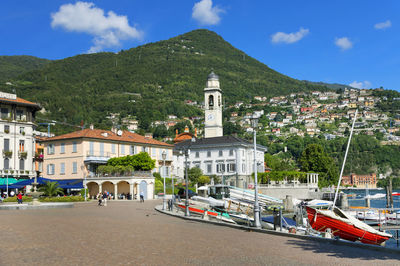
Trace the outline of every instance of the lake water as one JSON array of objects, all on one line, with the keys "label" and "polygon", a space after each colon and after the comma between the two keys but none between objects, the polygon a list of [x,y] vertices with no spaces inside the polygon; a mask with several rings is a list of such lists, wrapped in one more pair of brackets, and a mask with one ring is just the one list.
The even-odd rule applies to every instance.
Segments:
[{"label": "lake water", "polygon": [[[353,194],[356,197],[349,197],[348,200],[350,206],[366,206],[365,197],[367,193],[365,189],[349,189],[347,190],[341,190],[345,193],[349,195]],[[386,208],[386,197],[382,198],[376,199],[371,199],[370,202],[371,208]],[[396,248],[400,248],[396,240],[392,238],[386,241],[386,247]],[[369,189],[368,194],[372,196],[376,194],[381,193],[385,194],[387,190]],[[394,208],[400,208],[400,196],[393,196],[393,202]],[[396,230],[388,230],[387,232],[396,237]],[[392,192],[400,192],[400,190],[395,190]]]}]

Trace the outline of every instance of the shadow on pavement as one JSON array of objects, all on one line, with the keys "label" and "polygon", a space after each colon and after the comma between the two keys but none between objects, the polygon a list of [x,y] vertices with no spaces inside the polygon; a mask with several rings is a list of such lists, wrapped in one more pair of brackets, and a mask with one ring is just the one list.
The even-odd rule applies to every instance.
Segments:
[{"label": "shadow on pavement", "polygon": [[364,249],[360,247],[353,247],[340,244],[330,243],[325,243],[316,241],[312,241],[299,239],[291,239],[286,241],[286,244],[316,253],[327,254],[327,256],[335,257],[340,258],[357,258],[363,260],[369,260],[380,259],[378,260],[400,259],[400,254],[392,253],[389,251],[384,251],[368,249]]}]

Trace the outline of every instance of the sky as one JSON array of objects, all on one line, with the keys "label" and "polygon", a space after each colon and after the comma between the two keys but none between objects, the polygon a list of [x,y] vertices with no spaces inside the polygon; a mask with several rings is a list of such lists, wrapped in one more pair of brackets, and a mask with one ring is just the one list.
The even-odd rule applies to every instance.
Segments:
[{"label": "sky", "polygon": [[116,52],[149,43],[168,39],[193,30],[205,28],[214,31],[235,47],[279,72],[297,79],[346,84],[359,88],[379,88],[400,90],[400,15],[400,1],[348,0],[323,1],[319,0],[300,1],[296,0],[267,1],[263,0],[127,0],[68,1],[55,0],[0,0],[0,9],[3,14],[0,18],[0,55],[29,55],[49,59],[61,59],[79,54],[107,51]]}]

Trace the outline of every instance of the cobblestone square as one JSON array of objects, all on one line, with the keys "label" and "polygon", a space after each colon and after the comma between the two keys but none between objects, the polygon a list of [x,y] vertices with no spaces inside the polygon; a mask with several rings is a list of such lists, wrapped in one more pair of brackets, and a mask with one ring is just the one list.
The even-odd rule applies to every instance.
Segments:
[{"label": "cobblestone square", "polygon": [[108,202],[108,207],[98,207],[97,202],[77,203],[74,208],[64,209],[0,211],[0,228],[1,232],[0,265],[163,265],[183,265],[187,264],[202,265],[360,265],[399,265],[400,255],[339,245],[335,245],[267,234],[263,234],[186,220],[162,214],[154,210],[154,206],[161,201],[147,201],[143,203],[128,201]]}]

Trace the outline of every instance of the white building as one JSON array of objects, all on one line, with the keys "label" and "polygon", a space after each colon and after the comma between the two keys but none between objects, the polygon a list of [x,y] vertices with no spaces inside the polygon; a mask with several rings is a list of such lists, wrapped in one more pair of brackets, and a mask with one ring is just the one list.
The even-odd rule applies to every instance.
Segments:
[{"label": "white building", "polygon": [[[178,178],[184,178],[184,168],[186,158],[189,168],[198,167],[201,169],[204,175],[211,176],[215,175],[223,178],[223,183],[246,188],[248,184],[253,182],[251,176],[254,171],[254,144],[248,141],[232,136],[223,136],[222,125],[222,92],[219,87],[219,77],[212,72],[208,77],[207,86],[204,90],[205,98],[205,138],[200,139],[194,138],[184,141],[175,144],[174,149],[173,168],[173,175]],[[268,148],[257,144],[256,151],[257,172],[264,172],[264,154]]]},{"label": "white building", "polygon": [[0,161],[0,172],[2,177],[27,178],[31,178],[35,176],[34,160],[35,156],[35,140],[33,132],[35,127],[34,121],[35,113],[41,109],[39,105],[20,98],[13,94],[0,92],[0,140],[2,152],[1,154],[2,158]]}]

